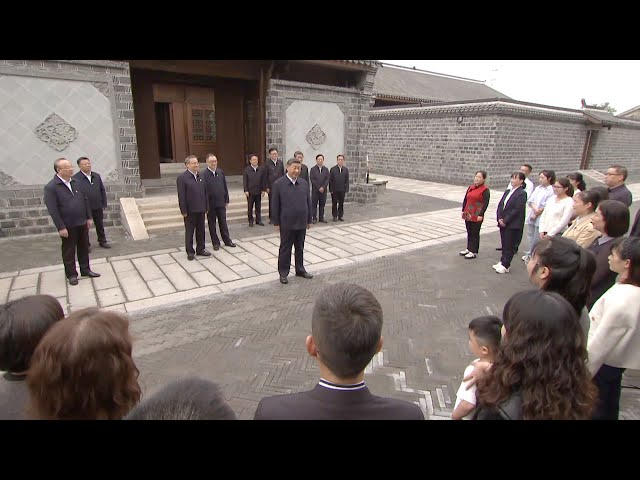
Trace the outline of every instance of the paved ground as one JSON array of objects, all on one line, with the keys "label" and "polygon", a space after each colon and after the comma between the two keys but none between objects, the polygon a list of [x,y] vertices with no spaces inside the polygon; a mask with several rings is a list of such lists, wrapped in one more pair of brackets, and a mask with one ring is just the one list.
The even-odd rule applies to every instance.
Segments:
[{"label": "paved ground", "polygon": [[[367,368],[366,381],[374,393],[409,400],[420,405],[428,419],[449,419],[461,375],[471,358],[467,345],[467,324],[472,317],[489,313],[500,315],[505,301],[515,292],[530,287],[522,262],[515,262],[509,275],[496,275],[490,267],[499,258],[495,249],[499,237],[488,221],[483,228],[480,254],[476,260],[464,260],[456,253],[465,247],[464,227],[459,217],[460,187],[390,178],[389,186],[414,193],[388,192],[380,204],[363,208],[359,218],[354,204],[347,222],[311,230],[309,246],[316,242],[317,257],[335,247],[349,254],[344,264],[328,258],[308,266],[318,274],[311,280],[293,278],[289,285],[280,285],[272,272],[255,284],[249,283],[261,275],[239,280],[222,280],[213,286],[227,291],[157,307],[160,295],[130,315],[132,331],[136,339],[134,355],[141,372],[141,380],[146,396],[170,380],[187,375],[197,375],[219,382],[239,418],[251,419],[260,398],[267,395],[310,389],[317,381],[318,370],[306,352],[303,341],[310,330],[310,316],[314,300],[324,285],[340,281],[357,283],[375,292],[385,311],[384,347]],[[129,272],[138,273],[148,291],[153,289],[143,275],[152,261],[169,278],[162,266],[171,265],[184,269],[179,235],[149,240],[145,249],[137,242],[128,242],[108,254],[140,253],[134,260],[106,258],[94,268],[111,266],[122,290],[126,296]],[[3,276],[0,281],[11,280],[7,296],[15,285],[28,289],[33,277],[15,256],[27,261],[40,255],[38,266],[54,263],[59,251],[56,242],[40,239],[37,249],[32,247],[35,238],[16,246],[13,241],[0,242],[3,271],[8,264],[23,274]],[[636,389],[623,389],[621,419],[640,419],[640,395]],[[357,243],[370,246],[372,239],[401,243],[361,253],[347,251]],[[61,287],[47,275],[56,269],[35,272],[39,291]],[[267,240],[241,236],[242,232],[231,232],[240,242],[261,246]],[[628,372],[623,383],[640,387],[640,372]],[[216,260],[232,272],[230,261],[227,253]],[[102,296],[92,280],[81,281]],[[149,253],[149,249],[175,249],[169,253]],[[202,272],[214,275],[219,270],[207,268],[206,260]],[[130,265],[135,268],[117,271],[116,265]],[[199,272],[183,270],[195,281]],[[394,207],[394,194],[402,202]],[[329,239],[337,240],[339,244],[327,243]]]}]

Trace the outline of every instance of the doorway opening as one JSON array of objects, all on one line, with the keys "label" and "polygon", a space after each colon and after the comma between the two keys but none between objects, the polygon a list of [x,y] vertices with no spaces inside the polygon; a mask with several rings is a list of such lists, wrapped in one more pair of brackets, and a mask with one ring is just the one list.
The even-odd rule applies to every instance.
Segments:
[{"label": "doorway opening", "polygon": [[172,163],[176,161],[174,155],[172,141],[172,127],[170,107],[170,103],[155,102],[155,110],[157,131],[159,155],[160,163]]}]

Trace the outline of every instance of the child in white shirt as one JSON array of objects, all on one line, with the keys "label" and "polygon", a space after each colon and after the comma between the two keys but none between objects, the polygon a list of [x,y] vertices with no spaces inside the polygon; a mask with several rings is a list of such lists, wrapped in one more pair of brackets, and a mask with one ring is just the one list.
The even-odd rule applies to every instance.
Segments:
[{"label": "child in white shirt", "polygon": [[[484,316],[473,319],[469,324],[469,346],[472,353],[479,358],[475,359],[493,363],[495,355],[499,346],[501,339],[502,322],[497,316]],[[458,389],[456,401],[452,415],[452,420],[470,419],[476,405],[476,386],[474,385],[467,390],[468,381],[463,381]],[[474,365],[470,365],[464,371],[463,378],[467,377],[474,370]]]}]

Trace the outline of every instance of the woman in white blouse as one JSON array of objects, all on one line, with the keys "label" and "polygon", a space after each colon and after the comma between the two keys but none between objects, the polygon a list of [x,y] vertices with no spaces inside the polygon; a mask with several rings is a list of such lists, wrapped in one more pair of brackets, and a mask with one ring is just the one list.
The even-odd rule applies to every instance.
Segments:
[{"label": "woman in white blouse", "polygon": [[573,188],[567,178],[560,178],[554,183],[553,188],[555,195],[548,199],[544,210],[541,215],[539,229],[541,239],[548,235],[553,236],[563,233],[571,219],[573,212]]},{"label": "woman in white blouse", "polygon": [[592,189],[573,194],[573,208],[575,217],[571,225],[565,231],[561,236],[574,240],[581,248],[587,248],[602,234],[595,229],[591,221],[600,200],[600,194]]},{"label": "woman in white blouse", "polygon": [[610,270],[619,274],[617,283],[604,293],[594,305],[589,314],[591,321],[587,344],[588,356],[588,365],[595,383],[599,389],[599,401],[593,419],[618,419],[622,375],[625,369],[640,369],[640,293],[640,238],[631,237],[615,239],[609,259]]}]

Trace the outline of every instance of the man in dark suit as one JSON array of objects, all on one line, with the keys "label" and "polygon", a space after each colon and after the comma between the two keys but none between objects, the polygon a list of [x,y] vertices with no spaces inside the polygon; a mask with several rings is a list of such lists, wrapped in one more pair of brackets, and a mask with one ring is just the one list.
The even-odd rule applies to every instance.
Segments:
[{"label": "man in dark suit", "polygon": [[287,163],[287,174],[274,182],[272,192],[273,200],[272,221],[280,233],[281,244],[279,249],[278,268],[281,284],[288,284],[287,277],[290,271],[292,246],[295,246],[295,275],[309,279],[314,277],[304,269],[303,256],[304,242],[306,234],[306,229],[310,227],[311,221],[311,207],[310,190],[307,182],[299,178],[300,172],[300,162],[294,158],[290,158]]},{"label": "man in dark suit", "polygon": [[253,227],[254,223],[253,210],[255,204],[255,222],[257,225],[264,226],[264,224],[261,220],[261,197],[264,196],[266,189],[266,171],[264,166],[258,165],[259,161],[257,154],[250,154],[250,164],[245,169],[243,173],[243,188],[248,204],[248,216],[249,226]]},{"label": "man in dark suit", "polygon": [[511,182],[512,188],[505,191],[498,205],[497,214],[498,226],[500,230],[502,249],[502,253],[500,262],[492,267],[499,274],[509,273],[509,268],[515,252],[516,245],[519,245],[523,233],[527,195],[524,185],[525,176],[523,172],[516,172],[511,175]]},{"label": "man in dark suit", "polygon": [[330,175],[329,173],[329,169],[323,166],[324,161],[324,157],[321,153],[316,156],[316,165],[310,169],[310,175],[312,195],[312,223],[316,224],[318,220],[323,223],[328,223],[324,218],[324,212],[326,201]]},{"label": "man in dark suit", "polygon": [[223,171],[217,167],[218,163],[217,158],[214,154],[210,153],[206,156],[207,168],[203,173],[208,200],[208,210],[207,219],[214,250],[220,250],[220,240],[216,233],[216,218],[220,226],[220,233],[225,246],[232,247],[236,247],[231,238],[229,232],[226,219],[226,209],[229,203],[229,197],[226,179]]},{"label": "man in dark suit", "polygon": [[309,171],[308,167],[304,164],[304,154],[300,151],[296,151],[294,154],[294,158],[296,158],[300,161],[301,165],[301,172],[299,177],[303,179],[308,183],[309,183]]},{"label": "man in dark suit", "polygon": [[101,275],[90,270],[88,244],[88,231],[92,223],[92,218],[89,200],[83,188],[78,185],[78,181],[73,176],[73,168],[71,162],[63,157],[54,161],[54,170],[57,174],[44,188],[44,202],[62,240],[62,254],[66,277],[71,285],[78,285],[78,273],[76,267],[76,250],[81,275],[94,278]]},{"label": "man in dark suit", "polygon": [[[111,248],[107,241],[103,223],[103,212],[107,205],[107,199],[105,187],[99,174],[93,171],[89,158],[85,157],[80,157],[77,161],[80,171],[73,176],[78,182],[78,184],[84,188],[89,200],[93,221],[96,231],[100,247],[108,249]],[[89,253],[91,245],[89,240]]]},{"label": "man in dark suit", "polygon": [[[188,260],[194,260],[194,253],[200,256],[209,256],[212,254],[205,249],[205,231],[204,220],[205,216],[208,212],[208,201],[205,183],[199,173],[199,163],[196,155],[189,155],[185,160],[186,171],[181,174],[177,179],[177,187],[180,212],[184,218],[185,228],[185,249],[187,253]],[[194,230],[196,238],[196,251],[194,252],[193,245]]]},{"label": "man in dark suit", "polygon": [[382,334],[383,316],[381,305],[371,292],[355,284],[339,283],[327,286],[316,299],[312,315],[311,335],[306,338],[306,347],[310,356],[316,359],[320,372],[319,384],[312,390],[298,393],[272,396],[261,399],[254,416],[254,420],[424,420],[424,415],[420,407],[408,401],[374,396],[364,383],[364,372],[374,355],[381,350],[383,342]]},{"label": "man in dark suit", "polygon": [[607,170],[604,181],[609,190],[609,200],[617,200],[622,202],[628,207],[630,207],[633,201],[631,193],[626,186],[625,183],[628,173],[627,169],[621,165],[612,165]]},{"label": "man in dark suit", "polygon": [[343,221],[343,212],[345,195],[349,190],[349,174],[348,169],[344,166],[345,160],[344,155],[341,154],[337,156],[337,165],[336,165],[330,169],[329,188],[332,194],[332,211],[333,221]]},{"label": "man in dark suit", "polygon": [[268,195],[269,209],[268,208],[269,216],[269,223],[273,225],[272,204],[272,195],[271,191],[273,187],[274,182],[285,175],[285,170],[283,162],[278,157],[278,153],[277,149],[273,147],[269,149],[269,160],[267,160],[266,165],[267,172],[266,173],[266,191]]}]

